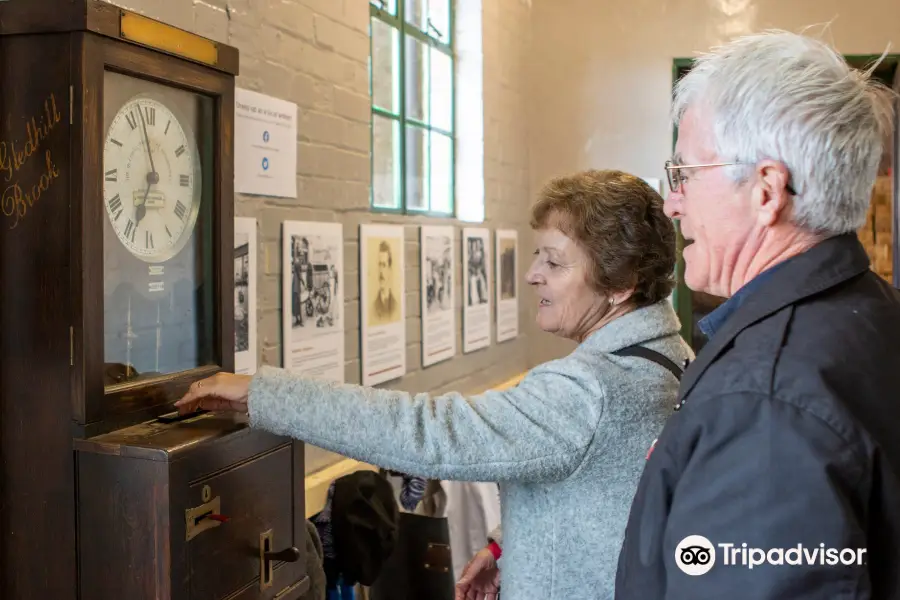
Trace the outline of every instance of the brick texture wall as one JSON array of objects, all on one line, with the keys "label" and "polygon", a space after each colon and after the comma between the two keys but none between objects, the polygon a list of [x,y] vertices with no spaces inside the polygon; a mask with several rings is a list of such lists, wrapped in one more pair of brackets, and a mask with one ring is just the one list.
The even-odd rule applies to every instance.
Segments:
[{"label": "brick texture wall", "polygon": [[[258,343],[261,363],[281,365],[281,222],[287,219],[338,222],[344,224],[345,246],[346,381],[360,381],[358,230],[360,222],[401,223],[406,225],[407,362],[408,375],[381,386],[412,391],[477,391],[522,372],[532,364],[530,347],[540,346],[546,335],[534,328],[535,304],[524,285],[520,303],[520,338],[463,356],[460,349],[453,359],[425,369],[421,368],[418,224],[446,224],[449,220],[390,216],[369,212],[370,165],[369,158],[370,103],[368,94],[369,10],[368,0],[114,0],[122,6],[237,47],[241,53],[241,72],[236,85],[298,103],[299,109],[298,168],[298,198],[294,200],[244,196],[236,197],[236,215],[259,219]],[[520,237],[519,276],[521,282],[531,256],[528,208],[532,201],[528,170],[525,58],[530,36],[530,3],[526,0],[486,0],[483,8],[485,227],[517,228]],[[308,472],[335,457],[312,448],[308,453]],[[461,307],[461,271],[458,267],[456,297]]]}]

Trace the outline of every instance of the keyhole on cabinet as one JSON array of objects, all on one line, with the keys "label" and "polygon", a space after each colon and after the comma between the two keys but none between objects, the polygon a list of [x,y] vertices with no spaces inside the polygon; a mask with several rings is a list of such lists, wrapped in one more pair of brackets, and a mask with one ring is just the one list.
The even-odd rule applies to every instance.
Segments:
[{"label": "keyhole on cabinet", "polygon": [[209,485],[204,485],[202,489],[202,502],[209,502],[212,497],[211,489]]},{"label": "keyhole on cabinet", "polygon": [[[264,556],[271,552],[271,539],[267,536],[263,541],[263,550]],[[264,585],[271,585],[272,569],[270,568],[266,568],[264,574]],[[269,562],[267,556],[266,558],[266,562]]]},{"label": "keyhole on cabinet", "polygon": [[260,557],[260,589],[264,590],[272,586],[273,574],[273,562],[266,555],[272,551],[272,547],[273,529],[260,534],[259,559]]}]

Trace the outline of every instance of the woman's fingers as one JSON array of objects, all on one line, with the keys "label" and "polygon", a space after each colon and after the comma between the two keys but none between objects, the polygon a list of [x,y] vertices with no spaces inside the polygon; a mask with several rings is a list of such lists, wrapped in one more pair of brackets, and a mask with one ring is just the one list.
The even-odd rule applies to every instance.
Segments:
[{"label": "woman's fingers", "polygon": [[470,588],[470,584],[461,582],[457,584],[455,589],[454,600],[467,600],[468,596],[468,592]]},{"label": "woman's fingers", "polygon": [[227,410],[239,412],[246,412],[247,396],[251,377],[226,373],[220,373],[211,377],[194,382],[190,387],[188,391],[180,400],[176,401],[175,406],[181,414],[192,412],[200,408],[208,410]]}]

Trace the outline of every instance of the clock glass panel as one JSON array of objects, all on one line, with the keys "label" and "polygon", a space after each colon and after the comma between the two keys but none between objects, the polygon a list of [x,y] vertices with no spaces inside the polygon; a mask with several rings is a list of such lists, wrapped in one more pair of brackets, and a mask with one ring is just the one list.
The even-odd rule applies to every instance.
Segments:
[{"label": "clock glass panel", "polygon": [[213,218],[215,105],[211,98],[184,90],[107,70],[104,80],[103,135],[103,247],[106,387],[168,375],[215,363],[214,340]]}]

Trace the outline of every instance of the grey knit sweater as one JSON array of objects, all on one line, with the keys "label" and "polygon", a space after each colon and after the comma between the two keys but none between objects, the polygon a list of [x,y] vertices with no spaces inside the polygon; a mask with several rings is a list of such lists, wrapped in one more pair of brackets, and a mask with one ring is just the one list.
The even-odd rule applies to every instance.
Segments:
[{"label": "grey knit sweater", "polygon": [[503,600],[560,600],[612,598],[617,560],[631,503],[648,451],[673,408],[679,383],[665,368],[643,358],[614,356],[611,352],[639,342],[662,353],[679,364],[693,355],[678,334],[679,322],[668,300],[628,313],[592,334],[568,356],[534,367],[515,388],[468,397],[454,392],[440,395],[418,394],[303,379],[276,368],[263,367],[251,382],[249,404],[251,425],[286,435],[367,463],[407,473],[438,479],[500,482],[503,531],[503,556],[500,563]]}]

